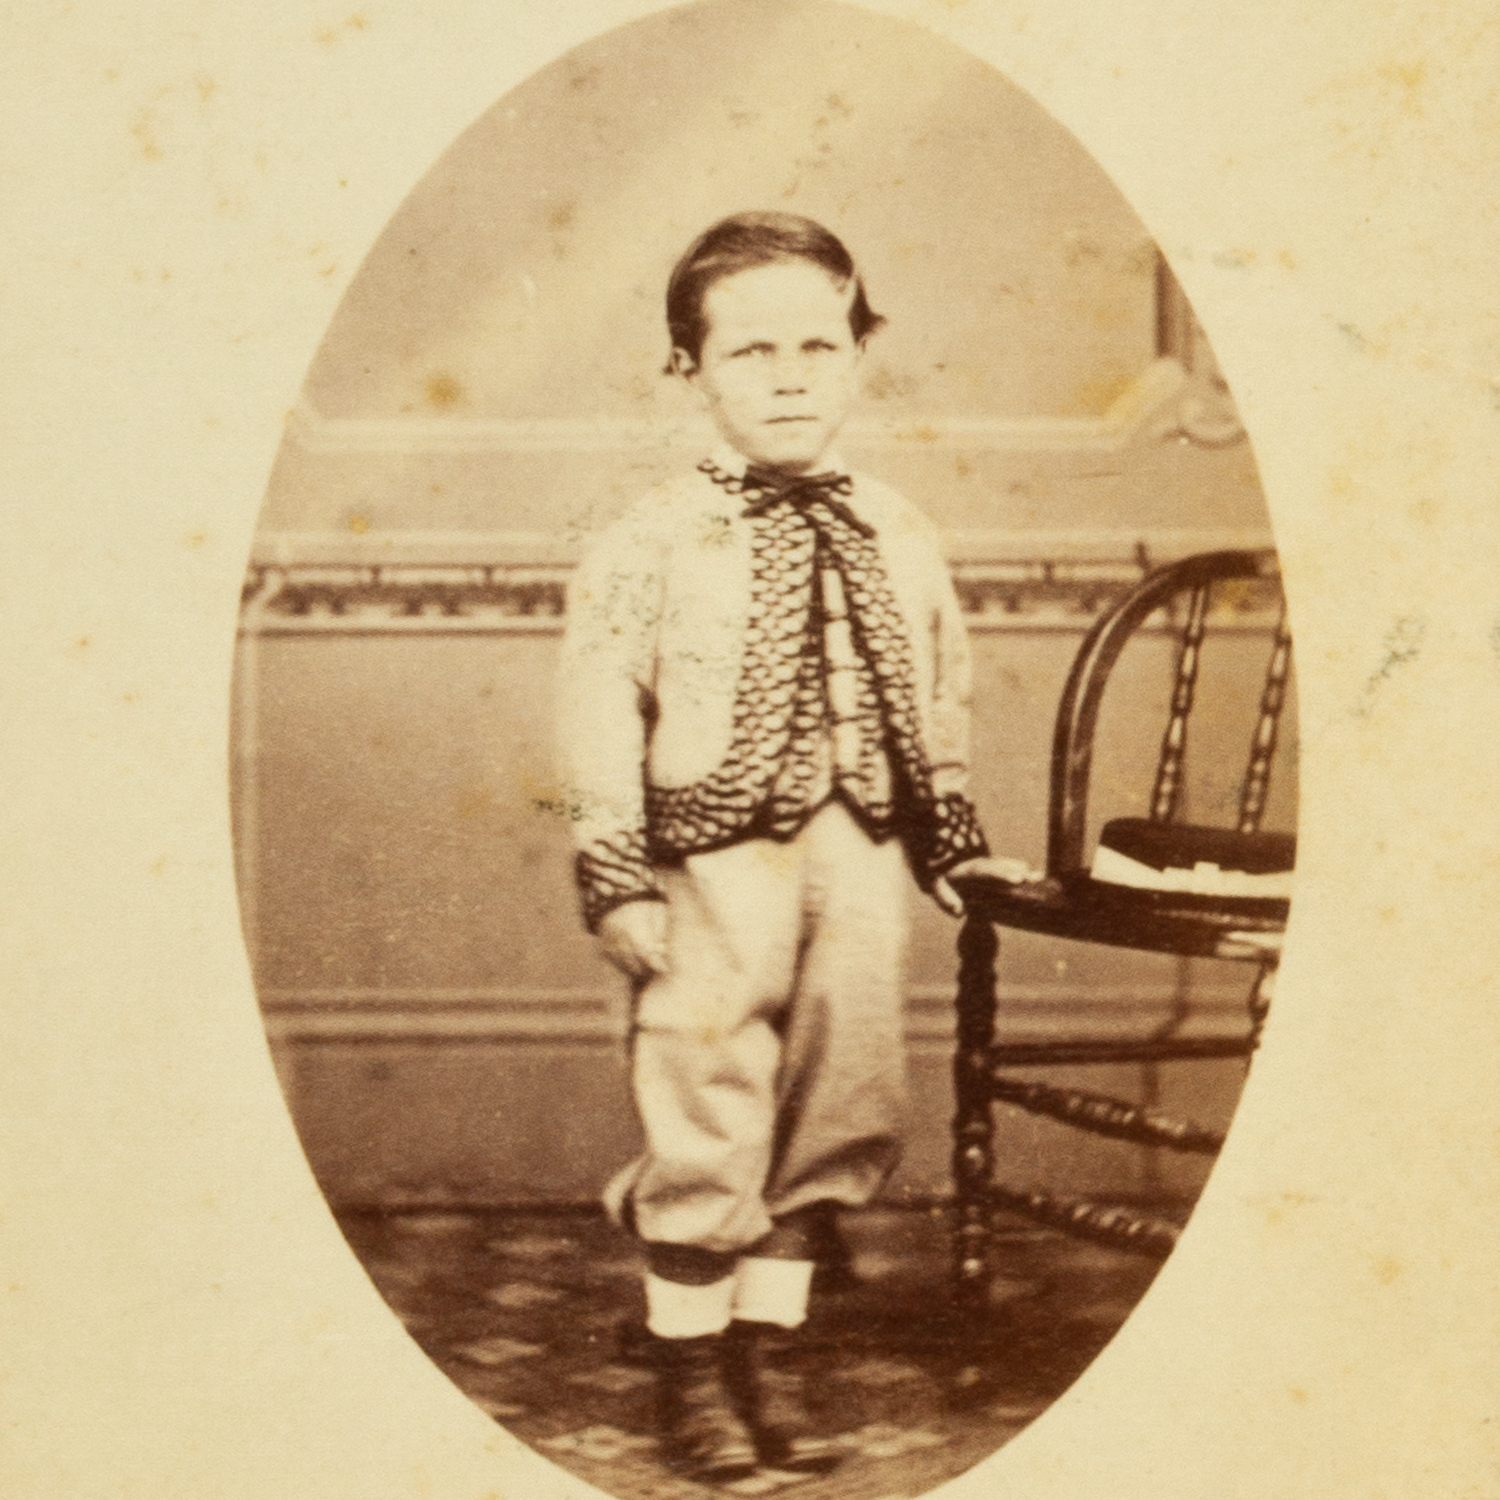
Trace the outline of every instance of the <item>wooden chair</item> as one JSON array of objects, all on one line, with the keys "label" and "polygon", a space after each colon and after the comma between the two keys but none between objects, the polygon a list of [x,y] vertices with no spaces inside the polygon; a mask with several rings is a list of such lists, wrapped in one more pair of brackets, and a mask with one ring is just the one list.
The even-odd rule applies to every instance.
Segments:
[{"label": "wooden chair", "polygon": [[[1119,1208],[995,1184],[992,1106],[996,1099],[1104,1136],[1184,1151],[1215,1153],[1223,1142],[1216,1132],[1127,1101],[1010,1076],[1007,1067],[1248,1058],[1257,1044],[1290,904],[1284,891],[1296,855],[1293,836],[1260,831],[1290,667],[1291,648],[1274,552],[1234,551],[1193,556],[1155,570],[1096,622],[1077,653],[1057,713],[1052,751],[1045,879],[1016,885],[983,876],[955,882],[967,910],[960,937],[953,1168],[956,1188],[955,1267],[961,1299],[982,1299],[987,1289],[994,1212],[1019,1212],[1066,1231],[1143,1253],[1164,1257],[1176,1242],[1176,1225]],[[1191,1036],[1158,1032],[1131,1039],[1082,1035],[1055,1041],[996,1041],[997,926],[1168,954],[1245,960],[1256,965],[1243,1036]],[[1178,823],[1189,729],[1214,593],[1270,594],[1276,621],[1233,829]],[[1146,818],[1114,820],[1099,833],[1106,853],[1085,860],[1094,735],[1106,686],[1128,640],[1163,611],[1182,626],[1169,711]]]}]

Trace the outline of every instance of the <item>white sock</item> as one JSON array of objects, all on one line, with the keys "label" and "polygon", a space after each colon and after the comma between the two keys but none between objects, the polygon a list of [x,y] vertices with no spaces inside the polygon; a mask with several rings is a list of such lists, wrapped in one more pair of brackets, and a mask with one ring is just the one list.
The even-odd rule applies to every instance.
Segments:
[{"label": "white sock", "polygon": [[747,1256],[739,1261],[733,1288],[732,1315],[738,1319],[775,1324],[785,1328],[796,1328],[805,1321],[814,1262]]},{"label": "white sock", "polygon": [[667,1280],[648,1271],[645,1276],[648,1329],[657,1336],[667,1338],[689,1338],[722,1332],[730,1322],[736,1279],[733,1273],[716,1282],[701,1287]]}]

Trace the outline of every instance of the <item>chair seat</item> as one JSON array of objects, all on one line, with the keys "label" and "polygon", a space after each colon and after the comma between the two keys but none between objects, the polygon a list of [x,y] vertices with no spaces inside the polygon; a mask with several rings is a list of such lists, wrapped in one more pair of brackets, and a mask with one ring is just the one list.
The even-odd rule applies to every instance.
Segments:
[{"label": "chair seat", "polygon": [[1091,867],[1095,880],[1113,885],[1216,897],[1290,897],[1296,850],[1295,836],[1289,834],[1159,822],[1143,818],[1122,818],[1109,821],[1102,830]]},{"label": "chair seat", "polygon": [[1159,870],[1211,863],[1224,869],[1259,875],[1291,872],[1295,866],[1296,835],[1271,831],[1242,832],[1238,830],[1194,824],[1164,823],[1142,818],[1115,818],[1106,823],[1100,836],[1099,844]]},{"label": "chair seat", "polygon": [[1286,897],[1239,897],[1146,889],[1097,880],[1084,871],[1057,878],[1014,884],[983,876],[954,880],[955,887],[972,911],[1004,926],[1077,940],[1191,956],[1246,957],[1234,933],[1278,934],[1285,928],[1290,903]]}]

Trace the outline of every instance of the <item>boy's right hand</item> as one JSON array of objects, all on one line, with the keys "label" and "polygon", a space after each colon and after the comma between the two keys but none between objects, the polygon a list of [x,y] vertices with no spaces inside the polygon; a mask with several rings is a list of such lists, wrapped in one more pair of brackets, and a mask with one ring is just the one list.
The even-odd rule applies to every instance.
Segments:
[{"label": "boy's right hand", "polygon": [[1044,872],[1032,867],[1019,858],[1003,856],[984,856],[969,859],[948,871],[947,875],[934,881],[931,893],[939,906],[950,915],[961,918],[965,913],[964,903],[950,883],[948,877],[985,876],[1013,885],[1034,884],[1045,879]]},{"label": "boy's right hand", "polygon": [[632,900],[608,912],[599,922],[598,937],[603,956],[631,978],[642,981],[667,971],[666,943],[667,911],[665,904],[658,900]]}]

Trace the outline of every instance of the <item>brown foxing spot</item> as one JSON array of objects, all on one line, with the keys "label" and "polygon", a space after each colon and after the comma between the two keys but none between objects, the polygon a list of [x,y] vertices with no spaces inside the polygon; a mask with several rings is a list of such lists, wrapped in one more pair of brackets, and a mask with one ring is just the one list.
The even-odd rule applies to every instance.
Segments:
[{"label": "brown foxing spot", "polygon": [[164,154],[156,135],[157,120],[154,110],[145,107],[137,113],[130,124],[129,131],[136,141],[138,152],[143,159],[150,161],[161,160]]},{"label": "brown foxing spot", "polygon": [[1083,413],[1096,414],[1108,410],[1111,405],[1129,390],[1134,380],[1133,375],[1126,374],[1098,378],[1083,382],[1076,387],[1072,396],[1072,410]]},{"label": "brown foxing spot", "polygon": [[1138,315],[1138,305],[1136,301],[1117,297],[1101,299],[1093,305],[1090,315],[1096,328],[1104,333],[1128,327]]},{"label": "brown foxing spot", "polygon": [[429,405],[441,409],[452,407],[462,399],[463,389],[459,382],[452,376],[444,373],[439,373],[429,378],[425,387],[425,398]]},{"label": "brown foxing spot", "polygon": [[1419,61],[1414,63],[1388,63],[1379,69],[1379,75],[1386,81],[1397,85],[1401,94],[1399,106],[1403,113],[1420,116],[1424,111],[1422,95],[1427,73],[1426,62]]},{"label": "brown foxing spot", "polygon": [[1280,1223],[1291,1209],[1307,1205],[1313,1201],[1310,1196],[1296,1192],[1282,1192],[1267,1204],[1264,1211],[1269,1225],[1274,1226]]},{"label": "brown foxing spot", "polygon": [[370,24],[367,16],[362,10],[348,15],[341,24],[324,26],[315,33],[316,40],[323,46],[334,46],[341,40],[344,32],[359,32],[367,30]]},{"label": "brown foxing spot", "polygon": [[870,373],[865,382],[865,389],[873,399],[882,400],[895,396],[904,396],[912,394],[916,383],[908,376],[898,375],[885,365],[878,365]]},{"label": "brown foxing spot", "polygon": [[462,820],[473,820],[492,810],[495,805],[495,800],[491,792],[486,788],[473,788],[460,793],[456,800],[456,814]]}]

